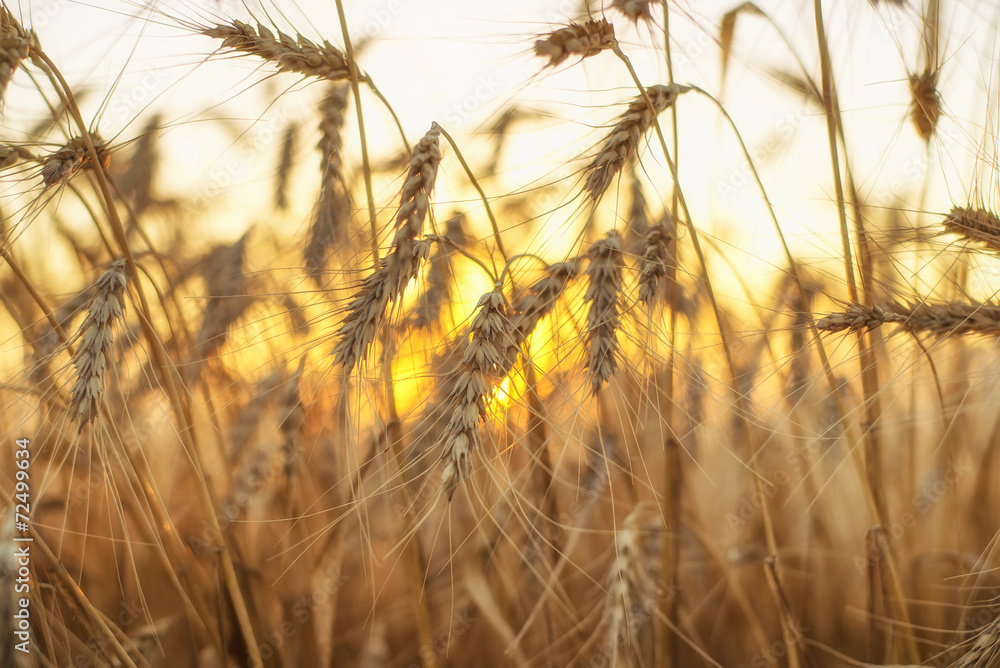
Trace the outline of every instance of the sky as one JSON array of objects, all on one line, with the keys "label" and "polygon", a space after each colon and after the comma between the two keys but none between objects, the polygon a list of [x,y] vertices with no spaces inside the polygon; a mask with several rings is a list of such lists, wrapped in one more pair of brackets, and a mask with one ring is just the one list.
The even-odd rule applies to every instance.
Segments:
[{"label": "sky", "polygon": [[[170,127],[166,140],[167,186],[213,203],[243,185],[253,190],[236,198],[254,212],[271,168],[261,156],[274,156],[288,122],[308,122],[321,89],[292,75],[268,76],[273,71],[252,60],[214,53],[218,45],[190,28],[232,18],[257,19],[286,31],[343,44],[333,1],[169,2],[21,0],[20,8],[68,79],[88,90],[83,109],[105,137],[121,144],[138,135],[150,113],[160,111]],[[609,53],[549,69],[531,53],[535,38],[582,16],[583,2],[555,1],[461,2],[450,0],[344,0],[352,41],[370,40],[357,57],[400,116],[411,144],[435,121],[447,127],[473,159],[489,153],[488,130],[504,110],[514,105],[534,118],[516,128],[501,173],[488,184],[494,196],[541,188],[554,206],[572,196],[582,166],[635,90],[621,62]],[[999,205],[991,144],[996,128],[996,2],[946,2],[942,18],[941,83],[943,118],[929,148],[908,123],[907,75],[922,68],[920,11],[915,3],[824,2],[831,53],[848,137],[848,155],[858,186],[876,210],[905,209],[912,224],[945,211],[974,197]],[[778,80],[775,73],[801,73],[775,28],[758,16],[738,17],[726,83],[722,85],[719,25],[736,2],[672,2],[670,40],[676,81],[698,85],[718,98],[732,116],[762,178],[783,227],[798,252],[818,259],[839,249],[825,120],[816,105]],[[696,223],[762,272],[779,260],[771,223],[736,138],[708,97],[691,94],[678,103],[680,174]],[[634,26],[610,13],[624,49],[644,84],[666,82],[662,19]],[[758,2],[783,32],[809,72],[819,79],[812,2]],[[387,158],[399,150],[399,138],[376,99],[363,97],[371,154]],[[641,160],[655,202],[669,199],[669,173],[657,148],[644,145]],[[33,84],[20,76],[13,86],[27,101],[4,115],[9,131],[22,127],[44,107],[29,105]],[[438,205],[467,197],[460,179],[449,170],[438,184]],[[250,217],[235,216],[219,226],[236,235]],[[399,184],[389,181],[378,194],[388,203]],[[357,167],[357,142],[348,138],[346,153]]]}]

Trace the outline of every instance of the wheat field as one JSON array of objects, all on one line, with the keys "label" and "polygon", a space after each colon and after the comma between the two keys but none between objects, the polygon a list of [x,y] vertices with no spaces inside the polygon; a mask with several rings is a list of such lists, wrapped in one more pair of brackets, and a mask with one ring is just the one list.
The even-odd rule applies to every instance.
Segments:
[{"label": "wheat field", "polygon": [[7,0],[0,3],[0,667],[647,667],[1000,666],[1000,457],[1000,225],[998,4],[968,0],[731,1],[642,0],[482,3],[435,1]]}]

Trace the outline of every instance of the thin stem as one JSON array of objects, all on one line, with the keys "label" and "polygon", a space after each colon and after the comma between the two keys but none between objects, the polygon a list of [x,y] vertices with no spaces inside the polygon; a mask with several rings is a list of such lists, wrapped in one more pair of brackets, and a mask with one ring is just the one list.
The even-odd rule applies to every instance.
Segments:
[{"label": "thin stem", "polygon": [[354,100],[359,129],[360,145],[362,156],[362,168],[366,194],[372,240],[373,264],[379,260],[377,219],[372,182],[371,171],[360,91],[358,71],[354,56],[354,52],[348,29],[342,0],[336,0],[336,4],[345,47],[345,53]]},{"label": "thin stem", "polygon": [[784,642],[787,648],[790,668],[798,668],[801,664],[801,638],[797,635],[794,621],[785,605],[787,601],[782,584],[776,537],[772,518],[766,501],[768,497],[757,462],[757,453],[753,445],[753,433],[749,418],[750,413],[746,398],[738,384],[738,372],[728,333],[708,272],[706,259],[700,242],[699,233],[693,223],[678,177],[676,165],[672,159],[655,114],[655,110],[629,60],[616,43],[611,48],[625,65],[653,115],[653,124],[673,179],[685,225],[688,229],[694,250],[705,277],[706,290],[719,329],[721,342],[730,374],[730,388],[733,394],[743,431],[744,441],[749,447],[748,464],[759,504],[769,558],[774,560],[772,568],[766,570],[770,587],[780,614]]},{"label": "thin stem", "polygon": [[456,143],[449,133],[442,127],[441,132],[455,151],[459,161],[480,197],[483,203],[492,227],[495,241],[498,249],[506,264],[508,259],[500,234],[499,226],[490,206],[486,196],[474,174],[465,159]]},{"label": "thin stem", "polygon": [[[888,510],[882,491],[884,482],[879,421],[881,414],[877,360],[862,331],[858,331],[858,343],[866,423],[862,432],[862,445],[866,475],[865,480],[874,503],[873,523],[880,529],[885,526]],[[838,127],[842,128],[824,23],[821,0],[814,0],[814,14],[820,57],[823,105],[826,111],[828,137],[840,225],[846,275],[850,299],[855,302],[860,301],[854,275],[847,221],[847,209],[841,177],[837,143]],[[919,663],[919,654],[910,621],[894,551],[890,549],[884,560],[888,567],[889,580],[909,662]],[[860,269],[866,304],[871,304],[872,260],[862,219],[857,215],[856,226],[861,264]]]},{"label": "thin stem", "polygon": [[224,578],[247,650],[251,666],[255,668],[264,668],[250,616],[218,518],[198,446],[195,441],[191,418],[174,383],[174,377],[168,370],[165,350],[152,325],[151,311],[139,278],[139,273],[112,196],[107,176],[95,149],[88,128],[76,103],[72,90],[55,65],[42,51],[35,53],[37,65],[50,77],[77,125],[85,142],[89,158],[92,162],[114,238],[126,259],[131,277],[131,283],[140,301],[139,321],[149,345],[149,351],[165,385],[175,414],[181,426],[179,434],[196,472],[196,488],[218,549]]}]

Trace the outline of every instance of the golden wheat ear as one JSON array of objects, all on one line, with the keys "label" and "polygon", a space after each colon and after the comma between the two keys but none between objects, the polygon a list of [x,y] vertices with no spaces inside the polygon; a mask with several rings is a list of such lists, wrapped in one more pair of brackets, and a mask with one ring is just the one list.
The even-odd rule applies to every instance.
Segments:
[{"label": "golden wheat ear", "polygon": [[76,369],[76,381],[73,387],[70,405],[70,414],[78,423],[79,430],[93,421],[98,414],[104,393],[106,372],[113,359],[114,327],[124,316],[124,295],[126,284],[125,260],[118,260],[97,280],[95,294],[78,334],[80,342],[74,356],[74,365]]},{"label": "golden wheat ear", "polygon": [[590,303],[587,319],[586,346],[587,350],[585,367],[589,370],[592,392],[596,395],[613,374],[617,366],[617,356],[619,349],[617,334],[620,324],[620,313],[619,300],[623,279],[624,262],[620,234],[612,230],[605,238],[593,244],[588,253],[590,261],[587,271],[589,281],[584,300]]},{"label": "golden wheat ear", "polygon": [[613,178],[621,171],[627,160],[631,159],[638,149],[640,139],[649,129],[658,115],[674,104],[679,95],[685,92],[690,88],[676,84],[650,86],[645,91],[645,96],[641,95],[634,99],[605,139],[600,151],[585,169],[587,174],[585,188],[588,195],[592,200],[599,200],[610,185]]},{"label": "golden wheat ear", "polygon": [[652,20],[651,6],[661,4],[656,0],[613,0],[611,4],[611,8],[616,10],[628,18],[636,24],[641,20],[648,22]]},{"label": "golden wheat ear", "polygon": [[[87,139],[83,137],[75,137],[44,159],[41,171],[44,188],[48,188],[65,182],[71,179],[83,170],[88,170],[94,168],[87,146]],[[101,137],[96,133],[90,133],[90,140],[94,145],[101,167],[107,169],[110,165],[111,154]]]},{"label": "golden wheat ear", "polygon": [[949,232],[960,235],[971,241],[983,243],[994,251],[1000,251],[1000,219],[993,213],[983,208],[974,208],[954,207],[942,223],[945,229]]},{"label": "golden wheat ear", "polygon": [[350,89],[346,83],[330,84],[328,93],[320,105],[321,118],[320,123],[321,138],[317,148],[321,155],[321,171],[322,177],[321,190],[315,216],[309,229],[304,254],[304,264],[308,275],[317,281],[328,257],[338,242],[343,241],[347,235],[347,226],[351,213],[351,201],[344,172],[341,151],[343,146],[341,133]]},{"label": "golden wheat ear", "polygon": [[259,24],[257,28],[234,19],[231,23],[201,28],[201,34],[222,40],[222,48],[234,52],[252,55],[275,64],[279,71],[297,73],[308,76],[335,81],[349,79],[349,70],[346,58],[342,51],[327,42],[316,44],[302,35],[290,36],[278,30],[276,35],[269,29]]},{"label": "golden wheat ear", "polygon": [[437,123],[432,123],[431,128],[413,150],[407,175],[403,185],[399,208],[396,218],[396,229],[390,252],[380,261],[376,270],[364,280],[358,293],[350,302],[347,315],[338,332],[339,339],[333,351],[335,364],[343,364],[346,373],[350,374],[358,362],[366,356],[384,319],[389,303],[400,299],[407,285],[417,274],[422,263],[429,255],[429,244],[419,238],[429,207],[429,196],[433,189],[441,157],[439,142],[441,130]]},{"label": "golden wheat ear", "polygon": [[35,45],[32,35],[25,31],[7,7],[0,7],[0,106],[4,102],[6,91],[21,62],[29,57]]},{"label": "golden wheat ear", "polygon": [[507,303],[498,284],[492,291],[483,295],[478,302],[471,326],[471,339],[461,359],[461,373],[453,389],[448,402],[449,409],[453,411],[445,431],[442,459],[445,463],[441,480],[442,487],[449,500],[471,471],[470,455],[481,447],[479,420],[486,417],[486,399],[504,375],[504,358],[512,339]]},{"label": "golden wheat ear", "polygon": [[613,25],[605,19],[588,21],[583,24],[572,24],[552,32],[535,42],[534,47],[535,55],[549,59],[548,67],[556,67],[574,54],[584,58],[591,57],[611,48],[615,41]]}]

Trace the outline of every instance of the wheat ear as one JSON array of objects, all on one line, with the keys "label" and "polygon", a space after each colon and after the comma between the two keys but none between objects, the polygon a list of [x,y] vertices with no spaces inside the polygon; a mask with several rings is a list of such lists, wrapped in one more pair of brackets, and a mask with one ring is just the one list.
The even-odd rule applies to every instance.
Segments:
[{"label": "wheat ear", "polygon": [[620,235],[612,229],[605,238],[593,244],[588,253],[590,260],[587,272],[589,284],[583,299],[590,303],[587,320],[586,344],[587,350],[586,367],[590,373],[592,391],[596,395],[613,374],[617,366],[616,356],[619,348],[617,333],[620,323],[619,298],[622,286],[623,256]]},{"label": "wheat ear", "polygon": [[322,157],[322,179],[321,192],[315,217],[310,228],[304,254],[305,268],[310,276],[317,277],[331,249],[336,242],[344,238],[351,207],[350,197],[346,185],[341,157],[342,145],[341,131],[344,123],[344,114],[350,89],[347,84],[332,84],[321,105],[321,118],[320,125],[321,137],[318,148]]},{"label": "wheat ear", "polygon": [[832,332],[869,330],[880,327],[883,323],[902,322],[905,318],[877,306],[869,306],[861,304],[852,304],[844,311],[827,315],[816,322],[817,330]]},{"label": "wheat ear", "polygon": [[[615,534],[615,556],[606,580],[606,596],[602,616],[606,631],[604,647],[608,666],[631,665],[642,665],[643,661],[636,636],[643,626],[648,627],[655,611],[654,584],[650,576],[648,564],[653,563],[644,544],[640,518],[643,506],[637,506],[627,517],[623,525]],[[619,651],[623,647],[628,649],[632,657],[619,657]]]},{"label": "wheat ear", "polygon": [[73,387],[70,404],[70,413],[78,422],[80,431],[98,415],[104,391],[106,371],[113,354],[114,327],[116,322],[122,319],[124,312],[124,294],[126,283],[125,260],[118,260],[97,280],[94,298],[79,331],[80,343],[74,354],[74,365],[76,369],[76,381]]},{"label": "wheat ear", "polygon": [[648,21],[652,21],[651,8],[652,4],[659,4],[654,0],[613,0],[610,7],[616,10],[637,24],[639,20]]},{"label": "wheat ear", "polygon": [[274,200],[276,208],[283,211],[288,208],[288,187],[294,161],[298,141],[299,125],[295,122],[290,122],[286,127],[282,141],[279,160],[276,173],[275,196]]},{"label": "wheat ear", "polygon": [[4,98],[6,90],[21,62],[30,56],[34,43],[32,35],[25,31],[7,7],[0,7],[0,101]]},{"label": "wheat ear", "polygon": [[222,40],[222,48],[255,56],[277,65],[279,71],[296,73],[328,80],[346,80],[349,76],[348,65],[344,53],[326,41],[318,45],[300,34],[292,37],[278,30],[276,35],[259,23],[257,28],[234,19],[231,24],[218,24],[213,27],[202,27],[200,33],[210,37]]},{"label": "wheat ear", "polygon": [[996,618],[979,632],[969,650],[960,658],[951,664],[951,668],[995,668],[1000,662],[1000,618]]},{"label": "wheat ear", "polygon": [[[41,171],[44,187],[47,188],[67,181],[83,170],[94,168],[88,151],[86,137],[75,137],[44,159]],[[90,139],[93,144],[102,167],[106,169],[110,166],[110,153],[101,137],[96,133],[90,133]]]},{"label": "wheat ear", "polygon": [[937,70],[927,67],[922,74],[914,74],[909,77],[909,87],[911,95],[910,116],[920,136],[926,140],[930,138],[934,132],[940,115],[940,99],[937,89]]},{"label": "wheat ear", "polygon": [[412,319],[413,326],[419,329],[427,329],[437,323],[446,304],[451,300],[453,275],[452,256],[455,252],[453,247],[463,247],[468,241],[463,228],[465,217],[460,213],[447,220],[444,237],[445,243],[439,243],[430,259],[430,267],[427,274],[428,288],[421,296]]},{"label": "wheat ear", "polygon": [[587,21],[583,24],[572,23],[568,26],[554,31],[543,38],[536,40],[534,47],[535,55],[549,58],[548,66],[553,67],[559,65],[572,55],[578,55],[584,58],[596,55],[610,48],[615,41],[613,25],[605,19]]},{"label": "wheat ear", "polygon": [[986,209],[974,208],[954,207],[942,223],[945,229],[949,232],[961,235],[972,241],[982,242],[994,250],[1000,251],[1000,219],[994,214]]},{"label": "wheat ear", "polygon": [[338,332],[339,339],[332,353],[335,357],[335,364],[343,364],[346,373],[350,374],[357,362],[366,355],[384,318],[389,302],[399,299],[408,283],[416,276],[422,262],[429,253],[429,243],[418,239],[429,207],[429,195],[433,189],[441,157],[439,142],[441,130],[437,123],[432,123],[431,128],[414,148],[407,176],[403,184],[400,207],[396,219],[396,229],[390,252],[379,261],[376,271],[364,280],[358,293],[349,304],[348,313]]},{"label": "wheat ear", "polygon": [[659,293],[660,280],[666,277],[671,260],[670,255],[670,245],[673,239],[673,235],[670,229],[661,222],[649,227],[645,235],[640,255],[639,270],[639,300],[648,307],[654,301]]},{"label": "wheat ear", "polygon": [[445,430],[443,458],[445,465],[442,474],[442,487],[450,501],[457,489],[468,476],[471,469],[470,454],[480,446],[479,420],[486,417],[486,400],[495,385],[506,375],[504,371],[507,351],[512,342],[511,327],[507,313],[507,305],[498,282],[493,291],[483,295],[478,302],[471,326],[471,339],[461,359],[461,373],[450,394],[447,408],[453,411]]},{"label": "wheat ear", "polygon": [[587,175],[585,188],[589,196],[594,200],[599,199],[608,188],[614,176],[620,172],[626,160],[636,153],[640,139],[651,126],[656,116],[674,104],[678,96],[690,88],[676,84],[656,85],[646,88],[646,96],[652,104],[651,110],[644,96],[639,96],[633,100],[605,140],[598,154],[586,168]]},{"label": "wheat ear", "polygon": [[511,310],[511,321],[513,345],[508,348],[504,368],[509,372],[516,364],[519,351],[538,324],[553,308],[570,283],[579,276],[579,267],[577,261],[566,261],[547,266],[544,275],[529,286],[512,301]]},{"label": "wheat ear", "polygon": [[831,314],[817,321],[817,328],[824,331],[837,332],[847,330],[853,331],[876,328],[886,323],[895,323],[913,333],[927,333],[938,337],[970,335],[1000,336],[1000,305],[989,303],[972,303],[950,302],[938,304],[893,304],[886,308],[854,304],[843,312]]},{"label": "wheat ear", "polygon": [[649,8],[655,4],[660,4],[653,0],[612,0],[611,4],[611,8],[617,10],[627,17],[634,23],[641,21],[653,21],[653,15]]},{"label": "wheat ear", "polygon": [[204,311],[202,324],[196,337],[195,350],[199,360],[203,360],[217,352],[225,343],[230,326],[238,320],[250,305],[251,300],[247,295],[244,269],[246,246],[250,232],[248,231],[233,245],[216,247],[203,258],[203,275],[208,302]]}]

